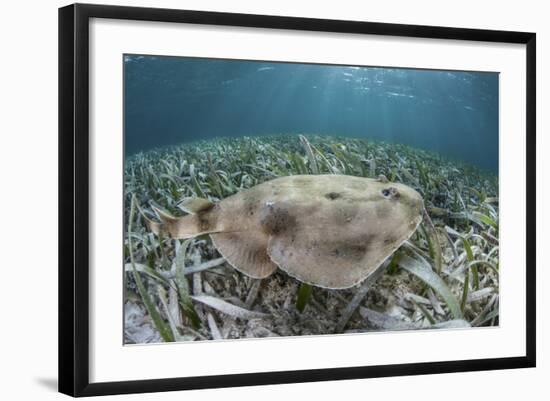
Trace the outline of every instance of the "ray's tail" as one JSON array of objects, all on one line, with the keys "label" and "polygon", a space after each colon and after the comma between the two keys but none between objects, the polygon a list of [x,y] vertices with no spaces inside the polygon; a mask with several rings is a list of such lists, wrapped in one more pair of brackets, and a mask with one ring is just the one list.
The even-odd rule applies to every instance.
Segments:
[{"label": "ray's tail", "polygon": [[169,236],[175,239],[186,239],[209,233],[220,232],[218,221],[218,211],[213,203],[202,199],[194,199],[189,201],[185,201],[179,206],[190,214],[182,217],[176,217],[156,207],[153,207],[161,222],[157,222],[149,218],[140,210],[150,231],[157,235]]},{"label": "ray's tail", "polygon": [[152,220],[146,220],[147,225],[152,232],[158,236],[162,235],[165,236],[169,236],[175,239],[185,239],[192,238],[200,234],[194,222],[193,215],[189,215],[178,218],[167,214],[155,208],[155,210],[160,218],[161,222],[157,222]]}]

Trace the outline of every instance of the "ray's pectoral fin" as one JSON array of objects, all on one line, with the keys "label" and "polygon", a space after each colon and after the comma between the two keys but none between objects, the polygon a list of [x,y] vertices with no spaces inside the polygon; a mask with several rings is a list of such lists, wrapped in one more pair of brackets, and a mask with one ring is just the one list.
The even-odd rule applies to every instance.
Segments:
[{"label": "ray's pectoral fin", "polygon": [[215,246],[223,257],[237,270],[251,277],[259,279],[268,277],[275,271],[277,267],[271,260],[267,253],[267,249],[268,237],[263,233],[259,231],[243,231],[238,232],[214,233],[210,235]]},{"label": "ray's pectoral fin", "polygon": [[379,264],[376,256],[370,253],[378,253],[370,247],[377,246],[365,238],[342,238],[338,240],[324,238],[316,233],[308,232],[304,230],[290,235],[279,235],[271,237],[268,243],[268,255],[283,271],[303,282],[321,287],[333,289],[342,289],[352,287],[365,279],[376,270]]}]

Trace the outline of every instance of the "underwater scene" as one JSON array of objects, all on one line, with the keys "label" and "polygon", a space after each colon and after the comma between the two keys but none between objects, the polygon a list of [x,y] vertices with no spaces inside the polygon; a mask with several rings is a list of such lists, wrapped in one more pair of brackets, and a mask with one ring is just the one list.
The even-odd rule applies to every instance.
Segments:
[{"label": "underwater scene", "polygon": [[469,329],[499,325],[499,73],[156,56],[124,54],[124,344],[360,333],[404,330]]}]

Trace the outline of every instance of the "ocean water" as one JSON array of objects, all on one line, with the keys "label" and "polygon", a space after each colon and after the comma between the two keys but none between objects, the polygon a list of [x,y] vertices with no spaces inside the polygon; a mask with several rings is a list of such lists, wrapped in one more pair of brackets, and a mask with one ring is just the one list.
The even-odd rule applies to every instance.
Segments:
[{"label": "ocean water", "polygon": [[[200,286],[221,303],[206,302],[209,318],[193,311],[199,300],[189,298],[186,290],[176,293],[184,309],[166,311],[162,297],[167,289],[165,281],[148,276],[146,292],[139,288],[138,273],[126,275],[124,340],[126,344],[168,341],[218,339],[217,328],[230,327],[227,339],[357,332],[498,325],[499,304],[498,99],[498,73],[424,70],[127,55],[124,59],[125,152],[124,197],[127,239],[124,244],[125,264],[136,263],[167,274],[173,260],[182,260],[188,266],[211,262],[226,274],[200,274]],[[382,185],[378,201],[362,195],[366,203],[349,203],[348,192],[307,193],[299,204],[283,201],[275,208],[270,196],[255,186],[280,176],[319,173],[388,178],[388,187]],[[252,326],[246,318],[233,319],[226,308],[215,308],[252,295],[248,275],[271,259],[276,270],[264,282],[248,308],[268,315]],[[341,297],[332,296],[326,282],[357,283],[357,270],[365,281],[375,271],[384,272],[384,280],[372,279],[361,313],[345,314],[359,287],[347,288]],[[215,243],[209,239],[183,243],[167,234],[173,224],[163,226],[161,210],[178,217],[186,237],[226,229],[234,233]],[[299,287],[299,271],[316,270],[326,259],[331,261],[322,269],[337,268],[329,278],[312,279],[314,299],[321,307],[308,303]],[[441,295],[438,311],[433,305],[402,307],[410,294],[423,295],[418,279]],[[199,221],[184,215],[182,199],[201,197],[227,206],[202,210]],[[406,228],[409,242],[420,253],[399,249],[401,255],[385,275],[380,257],[390,258],[393,250],[387,243],[399,246]],[[397,190],[396,181],[417,191],[423,199],[424,212],[398,193],[390,202],[382,197]],[[431,276],[394,274],[398,268],[424,265]],[[265,216],[271,216],[286,227],[272,229],[268,240]],[[461,281],[440,273],[443,266],[453,266]],[[473,301],[463,297],[476,289],[490,295]],[[468,268],[469,259],[453,256],[467,254],[485,264]],[[452,241],[434,241],[445,226]],[[311,209],[323,218],[313,220],[299,217]],[[429,216],[415,233],[411,225],[425,214]],[[271,243],[281,243],[280,256],[272,252]],[[230,259],[221,258],[224,247],[231,247]],[[243,233],[243,227],[255,236],[252,242]],[[156,310],[161,319],[147,319]],[[233,195],[246,202],[227,200]],[[397,213],[400,205],[409,212]],[[161,226],[164,235],[154,236]],[[417,258],[422,252],[433,257]],[[281,199],[288,199],[282,188]],[[147,152],[162,147],[162,152]]]},{"label": "ocean water", "polygon": [[392,68],[347,66],[156,56],[124,55],[124,108],[125,152],[127,156],[154,148],[217,137],[261,136],[285,133],[329,135],[380,140],[396,143],[402,143],[436,152],[448,158],[460,160],[498,174],[498,104],[499,94],[498,73],[426,70]]}]

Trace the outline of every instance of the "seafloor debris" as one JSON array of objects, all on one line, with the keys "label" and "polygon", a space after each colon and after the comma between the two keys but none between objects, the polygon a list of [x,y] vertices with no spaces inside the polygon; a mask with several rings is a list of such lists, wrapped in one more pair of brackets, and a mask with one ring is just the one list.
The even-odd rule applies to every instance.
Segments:
[{"label": "seafloor debris", "polygon": [[[142,212],[133,214],[125,244],[126,272],[126,291],[132,302],[125,312],[125,339],[127,343],[303,335],[425,328],[449,328],[498,324],[499,300],[498,180],[496,176],[460,162],[447,160],[436,154],[402,145],[332,137],[277,136],[252,138],[227,138],[200,142],[134,155],[125,161],[125,210],[128,223],[132,204]],[[332,174],[376,178],[382,175],[388,187],[401,183],[413,188],[424,197],[427,213],[417,232],[387,260],[383,274],[366,287],[356,287],[344,290],[313,288],[302,312],[296,306],[300,282],[279,270],[263,280],[252,279],[233,269],[223,261],[208,235],[185,240],[153,235],[147,228],[146,221],[157,218],[155,211],[176,217],[202,206],[180,201],[192,198],[202,198],[214,203],[277,177],[310,174]],[[299,240],[304,241],[306,233],[301,232]]]}]

